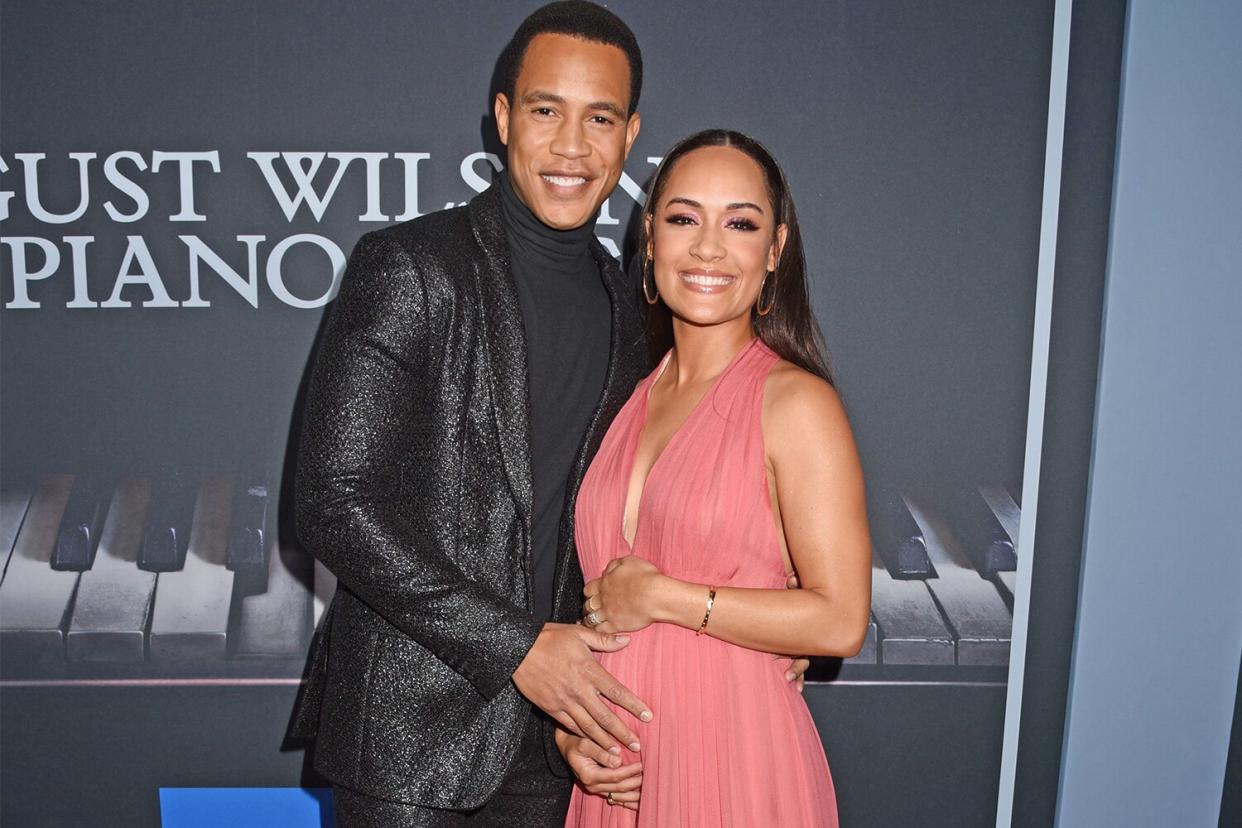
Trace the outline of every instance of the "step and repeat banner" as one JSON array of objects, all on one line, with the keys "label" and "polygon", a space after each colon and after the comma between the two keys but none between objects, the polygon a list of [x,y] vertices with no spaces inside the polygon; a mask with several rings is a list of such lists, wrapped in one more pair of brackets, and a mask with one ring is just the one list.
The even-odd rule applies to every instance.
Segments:
[{"label": "step and repeat banner", "polygon": [[[335,584],[296,544],[288,491],[307,364],[353,243],[366,231],[463,203],[487,187],[505,160],[490,114],[497,55],[533,4],[504,2],[170,2],[6,3],[0,9],[0,371],[0,559],[0,685],[5,729],[3,817],[22,825],[243,825],[241,814],[318,826],[331,807],[302,756],[279,748],[310,637]],[[863,456],[875,545],[873,619],[864,651],[846,662],[817,662],[807,691],[835,774],[845,825],[984,825],[995,808],[1019,525],[1052,31],[1051,3],[612,2],[637,35],[644,52],[643,126],[621,182],[595,222],[600,241],[623,258],[641,191],[665,150],[681,136],[716,125],[752,133],[772,149],[790,177],[807,247],[813,297]]]}]

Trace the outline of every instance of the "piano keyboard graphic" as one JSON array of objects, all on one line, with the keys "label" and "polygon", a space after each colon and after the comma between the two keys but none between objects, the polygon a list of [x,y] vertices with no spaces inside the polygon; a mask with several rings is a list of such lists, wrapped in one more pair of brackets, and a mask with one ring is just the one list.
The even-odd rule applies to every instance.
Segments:
[{"label": "piano keyboard graphic", "polygon": [[872,529],[872,616],[861,652],[827,674],[817,664],[810,677],[892,680],[1004,679],[1010,647],[1020,511],[1018,503],[1005,487],[991,483],[967,488],[939,490],[932,495],[876,486],[869,501],[869,518]]},{"label": "piano keyboard graphic", "polygon": [[313,629],[335,587],[334,577],[294,545],[276,540],[276,492],[225,474],[192,481],[128,475],[105,485],[67,475],[48,475],[29,487],[6,487],[0,494],[0,554],[7,558],[0,589],[0,666],[5,678],[46,678],[198,676],[299,677]]},{"label": "piano keyboard graphic", "polygon": [[[226,474],[189,479],[134,475],[103,482],[57,473],[25,486],[6,484],[0,492],[0,556],[5,562],[0,588],[0,679],[174,678],[178,677],[299,678],[312,633],[335,587],[335,578],[293,543],[276,538],[277,493],[261,483]],[[817,663],[809,677],[893,681],[1003,681],[1009,655],[1019,506],[1006,488],[992,484],[928,495],[874,487],[869,505],[873,533],[872,616],[862,652],[843,662]]]}]

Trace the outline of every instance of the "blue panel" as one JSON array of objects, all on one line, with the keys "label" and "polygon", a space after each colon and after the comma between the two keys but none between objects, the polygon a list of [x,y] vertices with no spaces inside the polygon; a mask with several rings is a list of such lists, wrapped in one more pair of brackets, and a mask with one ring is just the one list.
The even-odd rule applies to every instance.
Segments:
[{"label": "blue panel", "polygon": [[1242,375],[1237,366],[1242,347],[1242,172],[1238,152],[1242,115],[1237,79],[1242,76],[1242,6],[1235,0],[1130,0],[1091,479],[1057,826],[1217,826],[1242,644],[1242,560],[1237,542],[1242,463]]},{"label": "blue panel", "polygon": [[335,826],[330,789],[278,788],[160,788],[161,828],[331,828]]}]

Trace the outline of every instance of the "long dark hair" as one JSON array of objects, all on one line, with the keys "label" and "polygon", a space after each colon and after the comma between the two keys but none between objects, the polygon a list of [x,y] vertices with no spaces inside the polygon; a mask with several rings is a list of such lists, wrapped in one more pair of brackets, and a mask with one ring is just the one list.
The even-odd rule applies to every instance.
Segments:
[{"label": "long dark hair", "polygon": [[[732,147],[744,153],[756,162],[763,172],[768,196],[775,212],[774,225],[787,225],[787,236],[774,271],[767,278],[774,283],[772,312],[762,316],[752,307],[751,322],[755,335],[782,358],[835,385],[821,331],[813,315],[807,290],[805,257],[794,205],[786,177],[771,153],[754,138],[734,130],[708,129],[694,134],[678,142],[665,156],[649,185],[638,233],[636,256],[639,274],[645,278],[652,265],[648,257],[650,227],[654,222],[654,213],[670,173],[680,159],[692,151],[706,147]],[[654,356],[662,355],[673,343],[671,314],[663,302],[647,306],[648,341]],[[761,302],[770,289],[765,286],[761,292]]]}]

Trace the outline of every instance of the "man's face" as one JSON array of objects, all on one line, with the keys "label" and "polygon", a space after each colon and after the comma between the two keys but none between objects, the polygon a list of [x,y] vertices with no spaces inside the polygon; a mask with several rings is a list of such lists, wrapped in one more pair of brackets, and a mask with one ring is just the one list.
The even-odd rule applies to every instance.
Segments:
[{"label": "man's face", "polygon": [[601,204],[614,190],[641,122],[637,114],[627,117],[631,72],[625,54],[618,48],[558,34],[540,34],[531,41],[517,76],[512,102],[504,93],[497,94],[494,105],[500,140],[507,148],[509,177],[519,197],[546,226],[562,230],[580,227],[593,219]]}]

